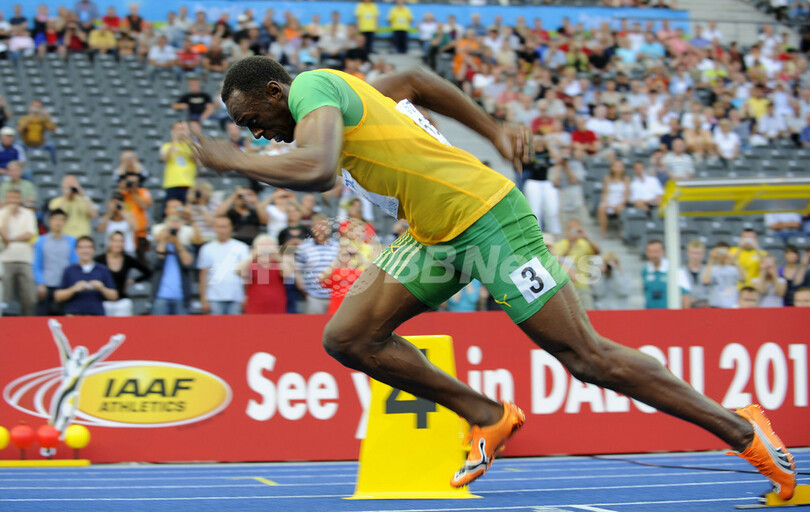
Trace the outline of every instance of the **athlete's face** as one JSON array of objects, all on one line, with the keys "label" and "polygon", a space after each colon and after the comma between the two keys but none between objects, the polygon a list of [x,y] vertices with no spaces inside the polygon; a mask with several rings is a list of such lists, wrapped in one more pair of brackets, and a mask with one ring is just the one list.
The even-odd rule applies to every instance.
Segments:
[{"label": "athlete's face", "polygon": [[266,89],[262,93],[247,94],[235,89],[228,99],[226,106],[230,116],[236,124],[247,128],[256,139],[262,138],[289,143],[294,140],[295,121],[288,107],[287,98],[288,87],[276,82],[269,82]]}]

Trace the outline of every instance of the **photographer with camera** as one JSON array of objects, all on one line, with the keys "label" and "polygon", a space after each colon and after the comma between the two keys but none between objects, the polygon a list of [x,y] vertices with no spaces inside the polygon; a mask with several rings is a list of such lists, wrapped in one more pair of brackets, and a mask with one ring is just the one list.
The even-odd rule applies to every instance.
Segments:
[{"label": "photographer with camera", "polygon": [[262,232],[269,219],[266,207],[260,205],[256,194],[253,190],[239,187],[217,207],[215,216],[227,216],[231,221],[233,229],[233,238],[251,246],[255,237]]},{"label": "photographer with camera", "polygon": [[186,203],[186,207],[190,210],[193,224],[197,226],[204,242],[212,241],[215,237],[215,233],[213,229],[213,224],[220,202],[215,202],[212,198],[213,188],[211,184],[206,181],[198,181],[196,185],[188,190],[188,195]]},{"label": "photographer with camera", "polygon": [[63,177],[61,185],[62,195],[51,200],[48,205],[48,210],[62,210],[67,214],[67,220],[64,229],[64,233],[77,239],[83,236],[89,236],[91,232],[91,219],[98,217],[98,212],[92,201],[86,194],[74,175],[67,175]]},{"label": "photographer with camera", "polygon": [[[156,315],[183,315],[188,314],[190,308],[192,271],[194,262],[194,257],[191,251],[190,237],[183,237],[183,229],[191,229],[188,225],[184,225],[184,221],[177,212],[178,206],[172,205],[171,212],[164,223],[154,227],[153,232],[156,244],[155,251],[157,256],[154,262],[153,285],[152,289],[154,294],[151,314]],[[184,243],[183,238],[189,238],[189,243]],[[167,211],[171,208],[167,205]]]},{"label": "photographer with camera", "polygon": [[152,226],[151,233],[153,241],[158,241],[162,233],[167,231],[169,227],[168,219],[175,216],[180,222],[177,236],[181,244],[187,247],[198,246],[204,243],[199,227],[194,221],[192,210],[184,206],[183,202],[177,199],[170,199],[166,201],[164,213],[166,221]]},{"label": "photographer with camera", "polygon": [[731,255],[728,244],[724,242],[718,242],[710,252],[708,262],[702,276],[702,283],[709,287],[709,306],[719,308],[733,308],[737,306],[739,290],[739,283],[745,279],[745,271]]},{"label": "photographer with camera", "polygon": [[105,234],[105,240],[109,240],[113,233],[120,232],[124,237],[124,253],[131,256],[135,254],[135,237],[136,221],[133,214],[127,210],[123,193],[121,191],[122,188],[126,189],[126,180],[119,181],[119,189],[112,194],[112,198],[107,203],[107,208],[96,228],[98,232]]},{"label": "photographer with camera", "polygon": [[601,275],[594,282],[592,288],[595,304],[595,309],[600,310],[625,310],[629,309],[629,298],[631,291],[631,285],[630,278],[624,273],[622,269],[616,253],[608,250],[604,255],[603,261],[601,267]]},{"label": "photographer with camera", "polygon": [[34,148],[43,148],[49,152],[53,163],[56,164],[57,160],[56,155],[56,148],[52,142],[45,141],[46,132],[53,131],[58,127],[52,119],[50,114],[44,107],[42,102],[38,100],[33,100],[30,104],[28,114],[19,119],[17,128],[23,144],[27,150]]},{"label": "photographer with camera", "polygon": [[729,251],[729,255],[737,261],[744,271],[744,283],[740,286],[751,286],[754,279],[760,276],[760,262],[768,253],[760,248],[756,231],[750,227],[742,230],[739,240],[739,247],[732,247]]},{"label": "photographer with camera", "polygon": [[143,184],[149,177],[149,171],[143,167],[136,152],[132,150],[121,151],[119,165],[113,172],[112,177],[113,184],[117,184],[120,178],[128,174],[137,174],[139,179],[139,184]]},{"label": "photographer with camera", "polygon": [[132,217],[135,242],[135,251],[139,260],[145,262],[147,253],[149,249],[149,242],[147,238],[148,232],[148,209],[152,206],[153,201],[149,190],[141,186],[141,176],[135,171],[127,173],[119,178],[117,193],[121,194],[124,210],[130,213]]}]

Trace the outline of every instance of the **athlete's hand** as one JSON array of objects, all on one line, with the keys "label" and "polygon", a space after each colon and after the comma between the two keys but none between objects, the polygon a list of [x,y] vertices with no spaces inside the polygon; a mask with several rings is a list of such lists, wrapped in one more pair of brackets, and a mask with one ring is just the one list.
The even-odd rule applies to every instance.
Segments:
[{"label": "athlete's hand", "polygon": [[512,162],[513,167],[518,174],[522,174],[522,164],[530,162],[534,152],[533,136],[530,128],[527,126],[503,123],[499,125],[497,134],[494,144],[503,157]]},{"label": "athlete's hand", "polygon": [[195,155],[203,166],[211,169],[220,174],[239,168],[239,161],[244,155],[240,148],[228,140],[201,137],[198,142],[188,141]]}]

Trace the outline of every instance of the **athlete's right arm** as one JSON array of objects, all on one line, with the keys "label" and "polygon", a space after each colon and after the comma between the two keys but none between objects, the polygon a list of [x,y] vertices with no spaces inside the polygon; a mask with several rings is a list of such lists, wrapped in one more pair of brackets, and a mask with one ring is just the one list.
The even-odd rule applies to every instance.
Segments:
[{"label": "athlete's right arm", "polygon": [[372,85],[383,94],[398,102],[406,99],[417,105],[457,120],[491,141],[503,157],[511,161],[516,170],[522,170],[522,163],[530,161],[533,148],[533,137],[529,127],[517,125],[498,124],[469,97],[450,82],[432,73],[419,69],[414,69],[402,72],[389,74],[375,81]]}]

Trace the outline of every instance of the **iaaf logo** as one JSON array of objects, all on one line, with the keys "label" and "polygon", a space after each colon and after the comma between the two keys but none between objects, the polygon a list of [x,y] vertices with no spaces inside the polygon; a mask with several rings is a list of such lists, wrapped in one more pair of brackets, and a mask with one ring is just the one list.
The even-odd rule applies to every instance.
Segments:
[{"label": "iaaf logo", "polygon": [[[46,419],[62,433],[73,422],[100,426],[149,428],[175,426],[201,421],[217,414],[227,407],[232,397],[230,386],[218,376],[197,368],[168,362],[131,360],[127,361],[102,362],[125,341],[123,333],[112,336],[107,344],[92,355],[84,345],[72,348],[58,321],[51,319],[48,324],[57,347],[62,366],[24,375],[9,383],[3,391],[3,397],[12,407],[29,414]],[[46,406],[46,398],[50,393],[50,403]]]}]

